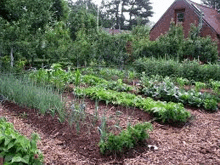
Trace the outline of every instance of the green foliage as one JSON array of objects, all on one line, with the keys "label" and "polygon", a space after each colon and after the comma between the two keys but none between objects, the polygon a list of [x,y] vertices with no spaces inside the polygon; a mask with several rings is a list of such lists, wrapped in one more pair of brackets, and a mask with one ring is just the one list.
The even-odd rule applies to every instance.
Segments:
[{"label": "green foliage", "polygon": [[81,75],[79,70],[77,68],[77,71],[75,73],[75,85],[78,86],[80,85],[80,75]]},{"label": "green foliage", "polygon": [[13,126],[12,124],[7,122],[4,118],[0,118],[0,157],[4,157],[4,164],[12,165],[14,164],[31,165],[29,164],[35,165],[39,165],[43,164],[43,156],[40,150],[37,149],[37,141],[40,139],[38,134],[32,134],[32,138],[30,140],[23,136],[19,133],[15,131]]},{"label": "green foliage", "polygon": [[[53,27],[53,28],[49,26],[46,26],[46,29],[44,37],[42,41],[42,44],[40,48],[42,54],[44,54],[41,58],[58,61],[63,58],[65,58],[69,57],[72,52],[71,51],[72,41],[70,37],[69,30],[66,26],[64,22],[56,22]],[[39,55],[38,57],[40,57]]]},{"label": "green foliage", "polygon": [[137,96],[133,94],[129,93],[122,92],[118,92],[111,90],[105,90],[98,87],[88,87],[90,88],[76,89],[74,90],[74,94],[80,96],[87,96],[93,99],[97,100],[104,101],[108,104],[108,103],[112,103],[118,105],[133,107],[137,107],[144,110],[145,111],[154,114],[157,119],[161,120],[164,122],[176,122],[174,121],[181,122],[186,122],[189,117],[191,116],[189,112],[185,110],[182,104],[177,104],[170,102],[166,103],[168,102],[154,101],[153,99],[149,98],[142,98],[141,96]]},{"label": "green foliage", "polygon": [[38,109],[42,114],[49,113],[50,113],[54,116],[57,113],[59,116],[60,120],[63,120],[65,115],[64,108],[64,104],[61,100],[61,96],[55,93],[51,88],[45,87],[38,87],[36,86],[26,78],[21,78],[17,79],[12,75],[1,75],[0,78],[0,93],[6,98],[22,106],[26,106],[26,107]]},{"label": "green foliage", "polygon": [[186,60],[184,62],[180,63],[174,60],[158,59],[160,60],[158,60],[154,58],[142,58],[137,60],[133,63],[134,69],[135,67],[136,72],[140,73],[145,72],[147,76],[154,75],[160,75],[164,77],[168,76],[171,77],[180,77],[185,78],[191,81],[191,80],[203,82],[208,82],[210,78],[211,79],[216,80],[220,80],[220,66],[216,64],[208,64],[200,65],[199,62]]},{"label": "green foliage", "polygon": [[189,33],[189,37],[185,39],[184,36],[183,31],[183,27],[179,24],[177,25],[176,26],[174,22],[171,22],[169,31],[164,35],[162,35],[155,41],[151,41],[147,40],[143,41],[138,41],[141,43],[134,46],[134,56],[139,57],[145,57],[166,58],[170,58],[175,59],[178,61],[182,61],[187,58],[191,60],[195,59],[199,59],[201,61],[206,63],[210,62],[213,63],[217,62],[218,55],[217,44],[209,37],[199,37],[198,32],[198,28],[200,28],[192,24],[191,26],[191,30]]},{"label": "green foliage", "polygon": [[131,35],[126,33],[125,33],[114,35],[109,34],[105,32],[101,31],[95,38],[96,44],[95,46],[96,62],[103,61],[107,64],[105,65],[117,65],[122,66],[130,62],[130,56],[127,52],[126,46],[129,41],[131,41]]},{"label": "green foliage", "polygon": [[218,109],[218,101],[217,103],[218,98],[214,95],[210,95],[212,94],[198,92],[199,89],[204,88],[205,84],[200,82],[196,82],[196,91],[192,89],[188,91],[184,90],[185,89],[180,89],[176,86],[174,84],[170,78],[166,77],[161,81],[154,77],[152,78],[146,77],[144,76],[141,78],[142,80],[143,89],[141,89],[144,95],[158,99],[168,101],[177,102],[181,102],[181,103],[197,107],[204,107],[206,110],[215,111]]},{"label": "green foliage", "polygon": [[111,153],[116,153],[123,152],[125,148],[126,149],[129,149],[134,147],[137,143],[142,142],[149,137],[148,131],[152,131],[153,127],[152,127],[151,123],[146,122],[144,123],[139,123],[134,126],[130,126],[130,124],[125,131],[124,129],[119,135],[115,135],[111,133],[106,135],[106,136],[101,138],[99,143],[100,151],[103,154],[110,152]]},{"label": "green foliage", "polygon": [[51,67],[51,69],[42,69],[42,68],[36,71],[32,71],[29,75],[30,79],[38,84],[43,85],[51,86],[56,88],[60,90],[63,90],[67,84],[72,83],[76,80],[75,79],[74,73],[73,73],[70,71],[67,72],[61,69],[61,65],[59,64],[53,64]]},{"label": "green foliage", "polygon": [[72,40],[75,41],[78,37],[78,41],[82,35],[76,34],[82,29],[86,36],[91,34],[95,32],[96,33],[97,24],[96,23],[96,19],[94,15],[90,13],[87,12],[86,8],[81,6],[80,8],[76,8],[73,6],[69,16],[68,25],[69,30],[70,28],[70,35]]},{"label": "green foliage", "polygon": [[82,81],[86,84],[93,86],[104,83],[108,83],[107,82],[105,79],[101,78],[91,75],[85,75],[82,77]]}]

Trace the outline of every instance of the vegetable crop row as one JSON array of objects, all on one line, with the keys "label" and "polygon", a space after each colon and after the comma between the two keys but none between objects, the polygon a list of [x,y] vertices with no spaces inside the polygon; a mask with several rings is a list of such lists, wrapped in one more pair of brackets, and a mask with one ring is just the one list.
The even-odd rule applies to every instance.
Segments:
[{"label": "vegetable crop row", "polygon": [[190,112],[186,111],[181,103],[166,102],[156,101],[150,98],[144,98],[140,96],[137,96],[134,94],[122,92],[118,92],[111,90],[106,90],[95,87],[91,87],[87,88],[78,88],[74,90],[74,94],[80,96],[87,96],[93,99],[98,99],[96,100],[104,101],[108,104],[109,103],[111,103],[124,106],[136,107],[142,109],[147,112],[151,113],[158,119],[163,121],[164,122],[186,122],[188,118],[192,117],[191,116]]},{"label": "vegetable crop row", "polygon": [[176,86],[174,84],[169,77],[164,78],[163,82],[158,81],[156,77],[152,78],[146,77],[144,76],[141,78],[143,87],[141,91],[144,95],[158,99],[163,99],[161,100],[176,102],[180,102],[186,105],[189,105],[197,107],[202,107],[207,110],[216,111],[218,108],[218,100],[219,100],[217,96],[209,94],[210,93],[204,93],[198,92],[193,89],[190,90],[180,89]]}]

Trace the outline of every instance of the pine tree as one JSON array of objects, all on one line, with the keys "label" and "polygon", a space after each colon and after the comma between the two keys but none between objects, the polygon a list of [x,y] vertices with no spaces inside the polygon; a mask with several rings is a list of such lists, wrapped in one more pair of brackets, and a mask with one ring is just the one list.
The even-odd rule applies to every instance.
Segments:
[{"label": "pine tree", "polygon": [[129,6],[130,6],[128,10],[125,10],[129,12],[129,18],[128,23],[129,21],[128,29],[132,29],[132,26],[141,25],[146,25],[149,21],[148,17],[151,17],[153,13],[151,10],[152,10],[152,8],[151,4],[149,0],[129,0]]}]

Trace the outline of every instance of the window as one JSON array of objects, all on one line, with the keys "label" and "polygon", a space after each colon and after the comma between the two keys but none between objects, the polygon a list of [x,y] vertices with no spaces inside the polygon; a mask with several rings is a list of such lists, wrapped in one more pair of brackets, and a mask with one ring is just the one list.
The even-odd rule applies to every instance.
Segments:
[{"label": "window", "polygon": [[180,10],[175,10],[175,19],[176,17],[175,22],[178,23],[184,22],[185,9],[178,9]]},{"label": "window", "polygon": [[184,12],[180,12],[178,13],[177,14],[177,22],[184,22]]}]

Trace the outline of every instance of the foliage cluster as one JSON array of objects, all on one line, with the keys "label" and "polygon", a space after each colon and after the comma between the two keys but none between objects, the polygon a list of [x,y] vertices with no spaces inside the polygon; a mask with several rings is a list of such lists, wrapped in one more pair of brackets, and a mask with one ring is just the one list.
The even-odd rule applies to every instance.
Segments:
[{"label": "foliage cluster", "polygon": [[[218,101],[219,99],[214,95],[212,95],[208,93],[204,93],[198,92],[193,89],[187,91],[184,89],[180,89],[176,86],[174,84],[169,77],[165,77],[162,81],[158,80],[156,76],[151,78],[144,76],[141,78],[143,87],[141,90],[144,95],[158,99],[168,101],[176,102],[180,102],[184,104],[186,104],[197,107],[204,107],[204,109],[212,111],[216,111],[218,108]],[[199,85],[197,81],[197,85],[196,86],[198,90],[201,84],[200,83]]]},{"label": "foliage cluster", "polygon": [[105,136],[101,138],[99,143],[100,151],[102,154],[109,153],[114,153],[123,152],[125,148],[126,149],[129,149],[134,147],[137,143],[142,142],[149,137],[148,131],[152,131],[153,128],[152,127],[151,123],[146,122],[144,123],[139,123],[133,126],[131,126],[129,125],[126,130],[123,130],[119,135],[115,135],[111,133],[110,134],[106,134]]},{"label": "foliage cluster", "polygon": [[142,58],[137,60],[133,63],[134,68],[137,72],[141,74],[144,71],[147,76],[154,75],[160,75],[164,77],[168,76],[171,77],[179,77],[186,78],[189,80],[191,80],[203,82],[208,82],[210,78],[211,79],[220,81],[220,66],[217,64],[208,64],[200,65],[200,64],[197,60],[192,61],[186,60],[181,63],[178,62],[174,60],[169,59],[169,60],[164,59],[146,58]]},{"label": "foliage cluster", "polygon": [[85,28],[83,28],[77,32],[76,40],[73,44],[74,51],[72,55],[69,57],[74,66],[82,66],[89,65],[92,63],[91,62],[99,64],[103,62],[106,65],[124,65],[124,64],[129,62],[130,58],[129,54],[127,53],[126,46],[129,40],[131,40],[131,35],[126,33],[115,35],[108,34],[108,33],[102,30],[101,29],[98,33],[92,32],[86,35]]},{"label": "foliage cluster", "polygon": [[36,71],[33,71],[29,73],[29,77],[30,79],[38,84],[42,85],[51,86],[56,88],[60,90],[63,90],[67,84],[71,83],[75,81],[75,78],[74,73],[69,70],[67,72],[62,69],[60,64],[53,64],[51,67],[51,69],[42,69],[42,68]]},{"label": "foliage cluster", "polygon": [[32,138],[30,140],[16,131],[14,129],[13,125],[5,120],[4,118],[0,118],[0,157],[4,157],[4,164],[11,165],[15,164],[30,165],[30,164],[35,165],[39,165],[43,164],[43,156],[40,150],[37,149],[37,142],[39,139],[39,135],[37,134],[32,134]]},{"label": "foliage cluster", "polygon": [[123,92],[118,92],[111,90],[106,90],[96,87],[90,87],[88,88],[79,88],[74,90],[74,94],[80,96],[87,96],[93,99],[97,100],[104,101],[108,104],[109,103],[120,105],[133,107],[137,107],[144,110],[145,111],[154,114],[154,116],[158,119],[163,121],[164,122],[176,122],[174,121],[181,122],[186,122],[189,117],[191,116],[190,112],[186,111],[181,103],[177,104],[172,102],[168,102],[154,101],[153,99],[149,98],[144,98],[140,96],[135,96],[137,95]]}]

